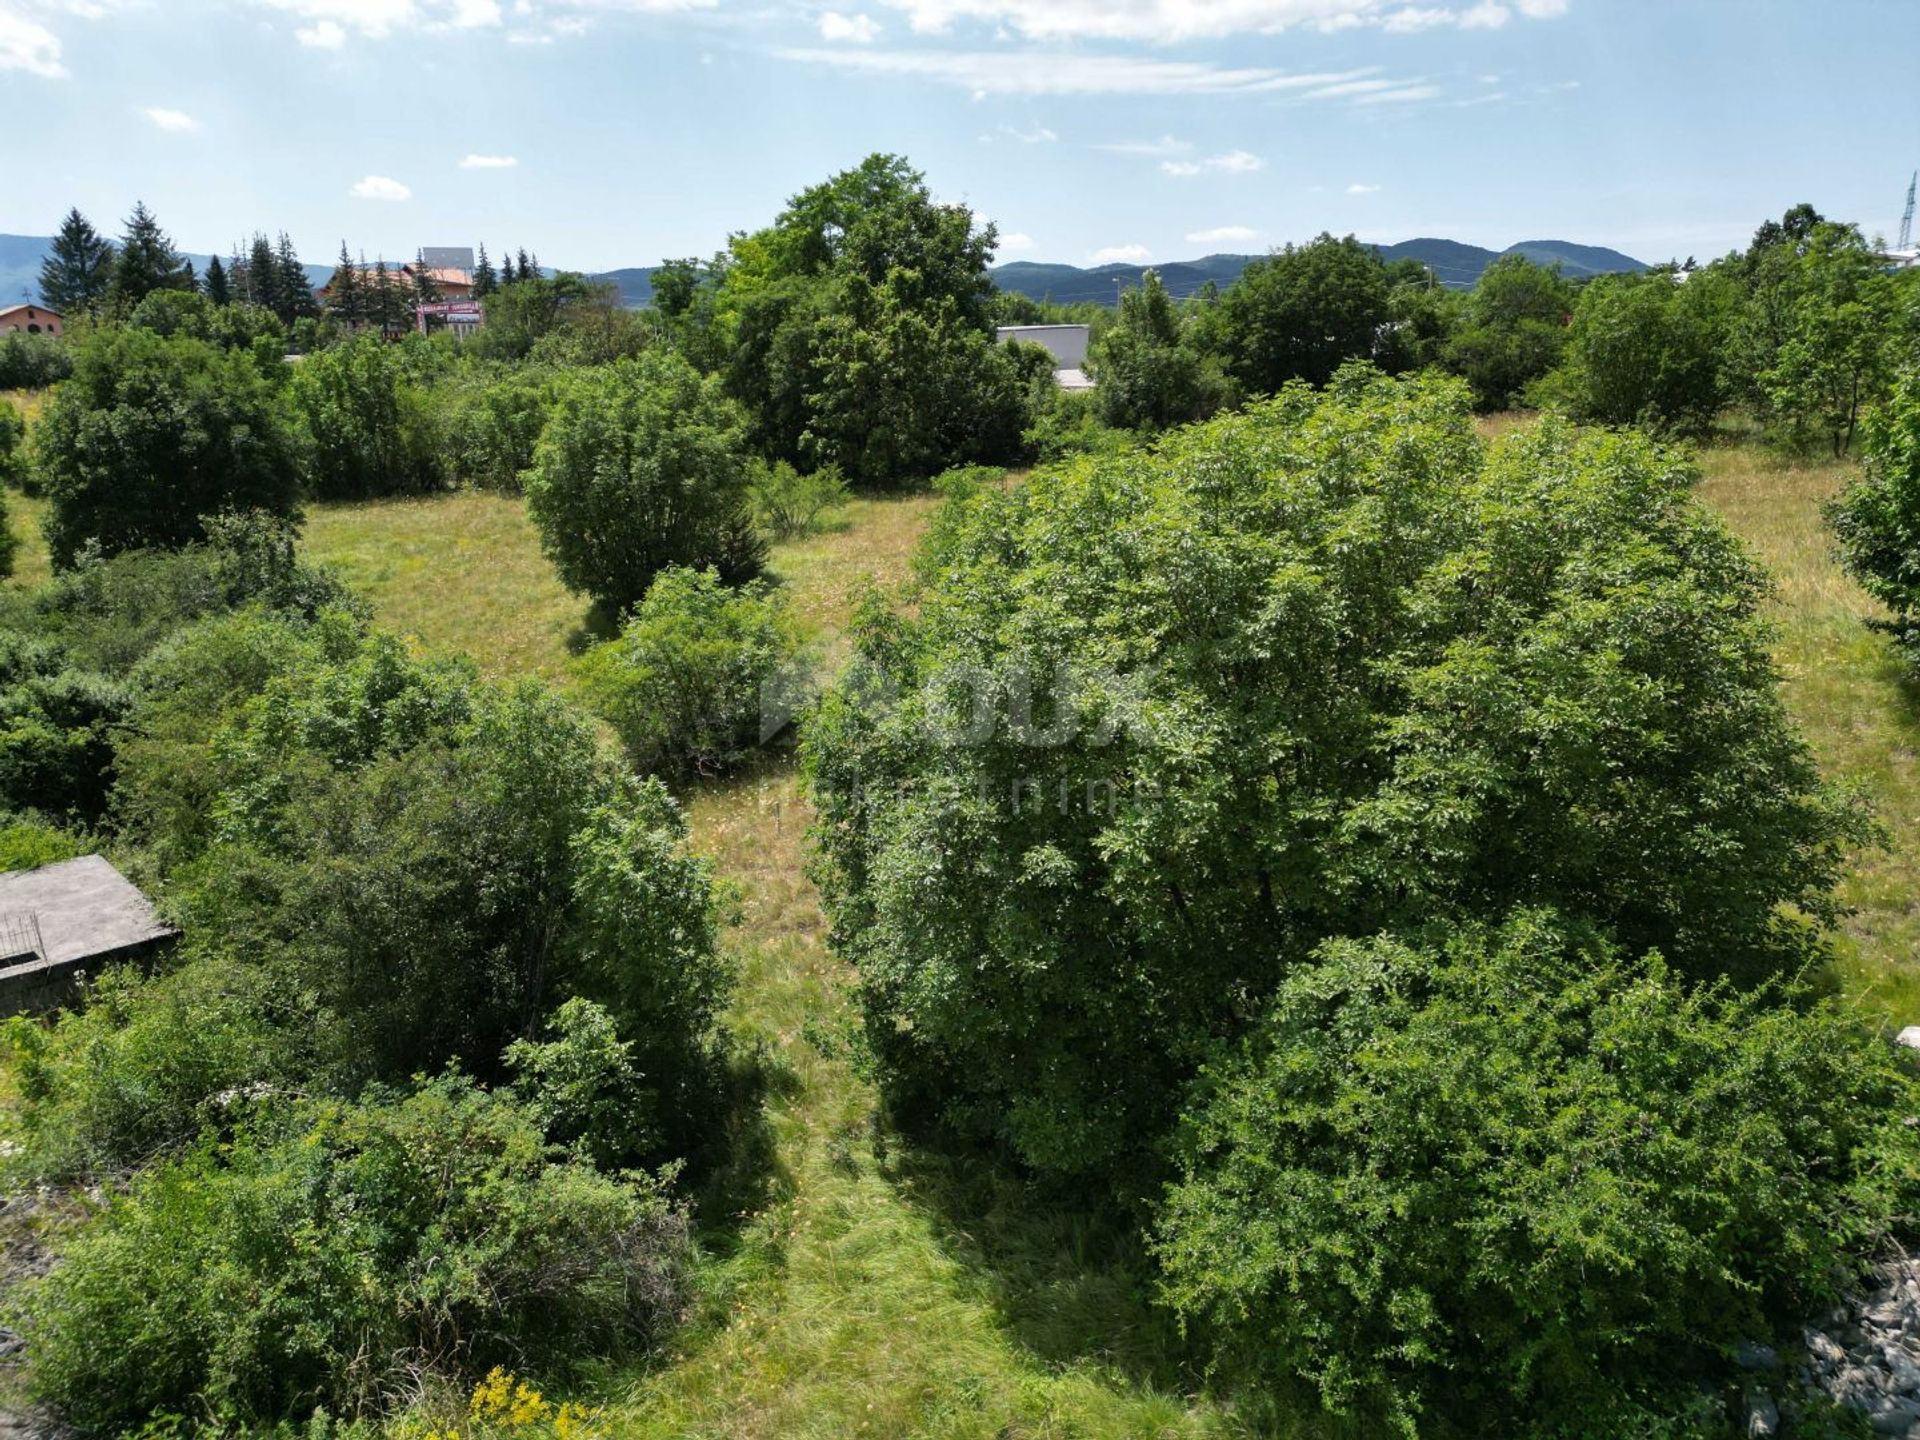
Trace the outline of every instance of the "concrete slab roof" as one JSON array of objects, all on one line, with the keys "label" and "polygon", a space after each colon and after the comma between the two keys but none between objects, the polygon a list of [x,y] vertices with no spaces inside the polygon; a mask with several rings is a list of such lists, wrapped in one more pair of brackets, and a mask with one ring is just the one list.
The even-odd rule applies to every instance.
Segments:
[{"label": "concrete slab roof", "polygon": [[0,874],[0,921],[31,921],[37,927],[42,959],[31,964],[56,965],[120,953],[174,935],[175,931],[161,922],[146,897],[102,857],[95,854],[30,870]]}]

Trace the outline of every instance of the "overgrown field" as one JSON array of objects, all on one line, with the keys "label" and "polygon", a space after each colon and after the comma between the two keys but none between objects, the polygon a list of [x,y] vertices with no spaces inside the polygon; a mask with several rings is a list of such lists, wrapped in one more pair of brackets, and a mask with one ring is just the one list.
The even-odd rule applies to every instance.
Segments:
[{"label": "overgrown field", "polygon": [[[806,867],[807,810],[790,763],[772,758],[740,779],[697,787],[686,798],[697,841],[739,889],[738,916],[726,940],[743,976],[730,1023],[762,1048],[770,1081],[758,1139],[764,1166],[734,1215],[709,1214],[710,1242],[695,1318],[666,1358],[643,1371],[603,1377],[613,1432],[625,1436],[1177,1436],[1243,1434],[1254,1423],[1207,1399],[1175,1333],[1153,1309],[1123,1243],[1090,1223],[1047,1208],[977,1160],[957,1160],[902,1146],[878,1120],[875,1091],[852,1060],[856,1019]],[[1707,450],[1702,492],[1777,576],[1778,657],[1792,708],[1825,769],[1857,781],[1877,809],[1888,844],[1857,854],[1841,893],[1848,907],[1838,980],[1891,1026],[1920,1020],[1920,823],[1914,767],[1920,700],[1868,620],[1875,607],[1837,568],[1820,511],[1851,467],[1784,462],[1751,445]],[[531,673],[566,682],[569,654],[605,625],[555,580],[519,499],[462,493],[423,500],[317,507],[306,522],[308,557],[335,565],[372,603],[379,623],[473,656],[489,675]],[[771,569],[786,583],[800,618],[830,647],[868,583],[897,594],[937,501],[914,496],[853,502],[823,534],[775,547]],[[26,542],[14,584],[37,584],[47,574],[38,503],[14,499],[11,513]]]}]

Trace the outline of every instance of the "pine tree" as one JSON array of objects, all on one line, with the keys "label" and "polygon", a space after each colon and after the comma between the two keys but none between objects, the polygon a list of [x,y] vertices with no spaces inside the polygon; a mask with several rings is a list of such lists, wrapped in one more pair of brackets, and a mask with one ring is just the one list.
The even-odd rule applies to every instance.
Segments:
[{"label": "pine tree", "polygon": [[149,294],[157,290],[193,288],[188,269],[154,216],[141,201],[129,217],[115,261],[110,292],[112,300],[121,310],[130,310]]},{"label": "pine tree", "polygon": [[328,309],[342,324],[351,329],[357,326],[364,318],[358,272],[343,239],[337,265],[328,287]]},{"label": "pine tree", "polygon": [[444,298],[442,290],[425,261],[424,252],[418,252],[413,272],[414,282],[414,298],[416,305],[438,303]]},{"label": "pine tree", "polygon": [[512,255],[510,254],[504,259],[500,282],[503,287],[516,283],[517,277],[515,273]]},{"label": "pine tree", "polygon": [[395,336],[405,327],[402,317],[404,302],[400,286],[388,268],[382,256],[377,259],[374,275],[375,292],[374,313],[380,333],[384,336]]},{"label": "pine tree", "polygon": [[300,319],[313,317],[318,311],[304,266],[290,237],[282,230],[275,248],[275,267],[283,310],[277,312],[284,323],[290,326]]},{"label": "pine tree", "polygon": [[521,247],[516,254],[517,266],[519,277],[523,280],[536,278],[537,272],[533,267],[527,251]]},{"label": "pine tree", "polygon": [[107,296],[112,276],[114,256],[113,247],[75,207],[67,214],[40,271],[39,286],[41,304],[59,313],[76,315],[97,310]]},{"label": "pine tree", "polygon": [[210,258],[204,281],[204,292],[211,303],[221,308],[231,304],[231,294],[228,274],[220,258],[216,255]]},{"label": "pine tree", "polygon": [[478,248],[478,262],[473,276],[472,295],[477,301],[495,292],[499,282],[483,241]]},{"label": "pine tree", "polygon": [[264,232],[257,232],[251,241],[248,270],[249,287],[246,297],[250,303],[278,312],[280,299],[279,277],[272,248]]}]

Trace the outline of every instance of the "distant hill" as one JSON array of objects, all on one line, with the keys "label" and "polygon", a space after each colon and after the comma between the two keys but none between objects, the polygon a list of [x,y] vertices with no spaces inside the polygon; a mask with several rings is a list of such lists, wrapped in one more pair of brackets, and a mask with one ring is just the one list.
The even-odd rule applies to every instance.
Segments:
[{"label": "distant hill", "polygon": [[599,283],[611,283],[617,287],[622,304],[628,308],[643,308],[652,303],[653,295],[652,277],[658,267],[631,267],[589,275],[587,279]]},{"label": "distant hill", "polygon": [[[1089,268],[1018,261],[997,267],[991,272],[1000,289],[1058,303],[1096,302],[1112,303],[1118,290],[1139,284],[1146,270],[1155,269],[1176,299],[1196,294],[1210,279],[1223,289],[1235,281],[1256,256],[1214,255],[1194,261],[1147,265],[1111,265]],[[1567,278],[1579,279],[1602,273],[1637,273],[1648,269],[1647,264],[1614,250],[1559,241],[1527,241],[1501,252],[1444,239],[1419,238],[1376,248],[1385,260],[1413,259],[1429,266],[1441,284],[1454,288],[1471,288],[1485,268],[1503,253],[1519,253],[1538,264],[1559,264]]]}]

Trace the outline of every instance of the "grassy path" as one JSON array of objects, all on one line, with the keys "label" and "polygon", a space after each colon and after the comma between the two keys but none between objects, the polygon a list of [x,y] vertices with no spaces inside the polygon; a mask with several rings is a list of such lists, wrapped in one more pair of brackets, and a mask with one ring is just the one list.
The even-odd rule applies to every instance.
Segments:
[{"label": "grassy path", "polygon": [[1866,626],[1881,610],[1839,568],[1821,510],[1854,473],[1851,464],[1785,463],[1750,447],[1710,450],[1703,458],[1702,497],[1726,518],[1773,574],[1777,589],[1771,615],[1779,631],[1775,648],[1789,707],[1826,775],[1854,782],[1870,798],[1888,842],[1855,854],[1839,895],[1852,912],[1844,922],[1839,966],[1844,987],[1870,1011],[1896,1026],[1920,1022],[1920,767],[1920,692],[1885,638]]}]

